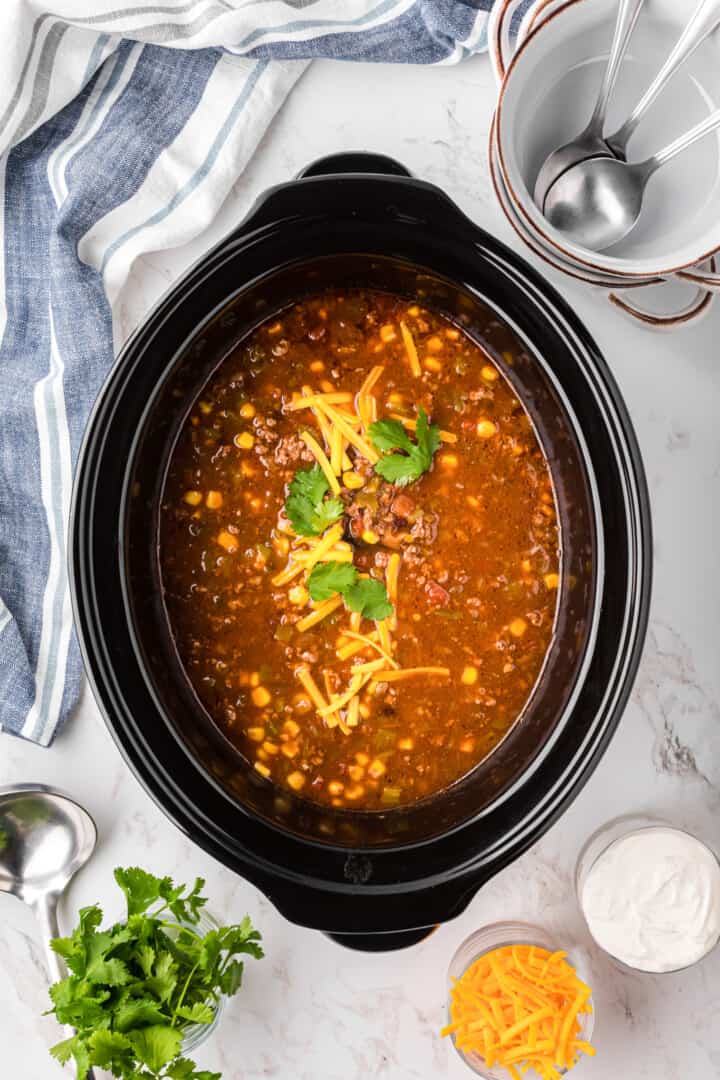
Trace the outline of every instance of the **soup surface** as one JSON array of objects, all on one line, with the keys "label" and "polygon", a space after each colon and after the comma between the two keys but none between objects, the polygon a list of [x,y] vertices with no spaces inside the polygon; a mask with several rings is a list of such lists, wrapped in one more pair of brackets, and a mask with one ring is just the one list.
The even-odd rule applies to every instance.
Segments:
[{"label": "soup surface", "polygon": [[167,608],[180,657],[202,703],[217,724],[264,778],[319,803],[354,809],[386,809],[420,799],[447,787],[489,754],[517,720],[539,675],[551,639],[559,581],[559,538],[550,472],[525,409],[490,357],[459,326],[405,298],[361,291],[314,296],[261,326],[225,359],[196,402],[180,434],[169,468],[161,509],[160,556]]}]

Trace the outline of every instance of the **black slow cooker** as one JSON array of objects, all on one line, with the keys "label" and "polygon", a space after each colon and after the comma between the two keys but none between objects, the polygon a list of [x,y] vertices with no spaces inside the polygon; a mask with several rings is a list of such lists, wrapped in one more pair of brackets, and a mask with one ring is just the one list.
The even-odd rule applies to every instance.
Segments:
[{"label": "black slow cooker", "polygon": [[[637,667],[646,627],[651,581],[651,534],[648,497],[640,456],[625,407],[597,347],[567,305],[527,264],[467,219],[440,189],[412,178],[400,164],[378,155],[344,154],[319,161],[293,181],[267,191],[240,226],[196,264],[164,297],[124,347],[95,405],[78,463],[71,521],[71,571],[76,623],[87,672],[100,707],[125,758],[157,803],[186,834],[227,866],[256,884],[287,918],[361,948],[391,948],[417,941],[433,926],[458,914],[481,885],[535,842],[579,792],[600,759],[621,717]],[[560,599],[554,637],[541,678],[522,716],[492,755],[449,789],[410,807],[363,813],[317,806],[265,782],[217,730],[192,691],[175,651],[163,603],[157,553],[158,510],[169,453],[188,410],[217,365],[256,325],[306,294],[340,286],[372,287],[412,296],[457,320],[490,352],[528,409],[551,466],[563,541]]]}]

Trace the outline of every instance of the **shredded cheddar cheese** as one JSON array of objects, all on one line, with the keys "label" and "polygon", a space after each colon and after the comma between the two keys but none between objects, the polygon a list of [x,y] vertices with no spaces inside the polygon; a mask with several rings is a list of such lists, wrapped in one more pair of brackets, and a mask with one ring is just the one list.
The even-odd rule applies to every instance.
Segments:
[{"label": "shredded cheddar cheese", "polygon": [[385,369],[383,365],[376,365],[371,369],[359,390],[358,396],[370,394],[377,382],[384,372]]},{"label": "shredded cheddar cheese", "polygon": [[590,988],[580,980],[563,952],[551,953],[535,946],[521,944],[497,948],[476,959],[455,983],[451,992],[450,1011],[451,1023],[442,1030],[442,1036],[453,1035],[458,1049],[479,1054],[489,1068],[503,1066],[514,1080],[531,1069],[542,1080],[557,1080],[576,1064],[581,1053],[593,1057],[595,1050],[581,1035],[581,1016],[592,1011]]},{"label": "shredded cheddar cheese", "polygon": [[367,460],[374,464],[379,460],[379,455],[365,439],[355,431],[349,420],[349,416],[335,409],[324,401],[319,400],[318,404],[329,420],[337,426],[350,444],[354,446]]},{"label": "shredded cheddar cheese", "polygon": [[450,677],[450,669],[446,667],[436,666],[420,666],[412,668],[403,668],[396,670],[380,670],[375,672],[373,678],[375,682],[391,682],[400,681],[420,675],[426,675],[444,677]]},{"label": "shredded cheddar cheese", "polygon": [[297,622],[296,627],[298,631],[303,632],[321,621],[344,603],[343,597],[338,593],[319,604],[315,610]]},{"label": "shredded cheddar cheese", "polygon": [[340,485],[328,459],[324,451],[313,436],[307,431],[300,432],[300,437],[315,458],[323,472],[334,495],[340,495]]},{"label": "shredded cheddar cheese", "polygon": [[311,700],[318,710],[326,706],[326,702],[322,694],[314,680],[307,666],[301,666],[295,671],[296,676],[303,686]]},{"label": "shredded cheddar cheese", "polygon": [[288,411],[295,411],[304,408],[316,406],[320,401],[324,401],[330,404],[346,404],[353,401],[353,395],[349,392],[329,392],[323,393],[311,391],[309,395],[305,393],[306,388],[303,386],[303,396],[299,397],[295,397],[284,407]]},{"label": "shredded cheddar cheese", "polygon": [[413,375],[417,377],[421,377],[422,371],[414,339],[411,332],[404,321],[400,320],[400,326],[401,332],[409,364]]}]

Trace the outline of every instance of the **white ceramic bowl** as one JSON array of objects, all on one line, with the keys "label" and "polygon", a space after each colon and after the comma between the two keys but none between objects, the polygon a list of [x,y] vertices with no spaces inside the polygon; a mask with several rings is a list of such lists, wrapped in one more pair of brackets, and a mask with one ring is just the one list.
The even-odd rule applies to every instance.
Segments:
[{"label": "white ceramic bowl", "polygon": [[[574,265],[605,275],[640,278],[667,275],[705,260],[720,247],[720,138],[711,135],[659,171],[648,187],[642,218],[633,232],[607,252],[595,253],[571,243],[549,225],[531,198],[534,181],[546,153],[574,137],[585,125],[593,107],[606,61],[616,14],[617,0],[553,0],[546,4],[540,0],[524,17],[520,34],[526,33],[507,68],[497,107],[497,153],[507,193],[532,233]],[[629,156],[638,161],[661,147],[720,105],[720,32],[713,34],[685,64],[647,114],[630,143]],[[695,0],[648,0],[642,10],[611,101],[607,131],[614,131],[631,111],[677,39],[696,5]]]},{"label": "white ceramic bowl", "polygon": [[531,230],[526,220],[520,215],[507,192],[497,156],[494,123],[491,127],[489,142],[489,160],[491,177],[498,202],[510,224],[527,247],[546,264],[565,274],[602,290],[615,307],[649,327],[664,330],[674,329],[695,320],[709,310],[713,295],[711,291],[718,277],[714,258],[690,274],[679,273],[672,279],[657,278],[646,279],[612,275],[606,272],[599,272],[577,264],[543,241],[542,237]]}]

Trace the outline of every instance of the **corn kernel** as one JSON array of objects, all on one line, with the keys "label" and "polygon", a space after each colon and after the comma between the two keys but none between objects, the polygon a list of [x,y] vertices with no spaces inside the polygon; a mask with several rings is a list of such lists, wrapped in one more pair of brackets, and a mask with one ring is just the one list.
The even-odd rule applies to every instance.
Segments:
[{"label": "corn kernel", "polygon": [[275,336],[281,332],[283,328],[282,322],[278,320],[270,326],[268,327],[267,331],[268,335]]},{"label": "corn kernel", "polygon": [[208,492],[206,499],[206,506],[210,509],[219,509],[223,504],[223,497],[221,492],[212,490]]},{"label": "corn kernel", "polygon": [[284,742],[280,748],[283,755],[291,759],[298,755],[299,749],[299,745],[296,741],[292,740],[285,743]]},{"label": "corn kernel", "polygon": [[369,529],[365,529],[362,534],[362,539],[365,543],[370,544],[377,544],[379,540],[379,534],[373,530]]},{"label": "corn kernel", "polygon": [[255,770],[261,775],[267,779],[270,775],[270,770],[267,766],[257,760],[254,764]]},{"label": "corn kernel", "polygon": [[251,727],[247,729],[247,737],[251,740],[259,743],[263,741],[265,736],[265,731],[264,727]]},{"label": "corn kernel", "polygon": [[363,487],[364,481],[363,477],[353,471],[346,471],[342,476],[345,487],[351,490],[357,490]]},{"label": "corn kernel", "polygon": [[368,719],[371,714],[371,710],[367,704],[361,702],[359,708],[360,715],[364,719]]},{"label": "corn kernel", "polygon": [[301,729],[299,725],[292,719],[288,719],[283,725],[283,731],[287,733],[292,738],[298,735]]},{"label": "corn kernel", "polygon": [[365,792],[365,787],[361,784],[354,784],[345,789],[345,797],[349,800],[354,801],[362,797]]},{"label": "corn kernel", "polygon": [[480,505],[480,501],[477,497],[472,495],[467,495],[466,500],[467,504],[473,509],[479,509]]},{"label": "corn kernel", "polygon": [[398,740],[397,744],[397,748],[401,750],[412,750],[415,744],[413,737],[405,737]]},{"label": "corn kernel", "polygon": [[249,675],[249,685],[252,687],[258,687],[260,684],[260,676],[259,672],[254,672]]},{"label": "corn kernel", "polygon": [[442,371],[442,363],[434,357],[426,357],[423,363],[425,369],[436,373]]},{"label": "corn kernel", "polygon": [[261,685],[252,690],[251,697],[254,705],[259,708],[267,706],[271,700],[271,695],[267,689]]},{"label": "corn kernel", "polygon": [[316,360],[311,362],[309,366],[311,371],[314,373],[319,373],[325,370],[325,364],[320,360]]},{"label": "corn kernel", "polygon": [[466,685],[472,685],[477,682],[478,672],[476,667],[469,665],[464,668],[461,675],[461,682]]},{"label": "corn kernel", "polygon": [[369,754],[362,752],[356,752],[355,757],[356,762],[360,765],[365,766],[369,763],[370,759]]},{"label": "corn kernel", "polygon": [[527,622],[522,618],[517,618],[511,622],[509,629],[511,634],[515,637],[522,637],[527,629]]},{"label": "corn kernel", "polygon": [[254,417],[256,413],[255,406],[250,402],[244,402],[239,411],[240,416],[244,419],[250,419]]},{"label": "corn kernel", "polygon": [[417,317],[420,313],[420,309],[418,305],[413,305],[408,308],[408,315],[412,317]]},{"label": "corn kernel", "polygon": [[187,490],[183,497],[184,502],[191,506],[198,506],[202,501],[203,496],[201,492],[196,490]]},{"label": "corn kernel", "polygon": [[327,379],[320,380],[320,386],[323,391],[327,393],[331,393],[335,392],[337,388],[334,383]]},{"label": "corn kernel", "polygon": [[209,415],[212,411],[212,406],[209,402],[201,401],[199,404],[199,408],[201,412],[205,415]]},{"label": "corn kernel", "polygon": [[435,334],[425,341],[425,348],[432,353],[437,353],[442,351],[444,347],[444,343],[440,337]]},{"label": "corn kernel", "polygon": [[295,791],[301,790],[306,781],[305,775],[298,771],[294,771],[288,775],[287,780],[288,785]]},{"label": "corn kernel", "polygon": [[450,453],[445,453],[440,456],[440,464],[443,468],[455,470],[459,462],[457,455]]},{"label": "corn kernel", "polygon": [[499,372],[492,366],[488,364],[481,367],[481,375],[484,380],[491,383],[497,381],[499,377]]},{"label": "corn kernel", "polygon": [[445,336],[450,340],[457,341],[460,337],[460,331],[454,328],[449,328],[445,330]]},{"label": "corn kernel", "polygon": [[396,339],[396,332],[395,327],[391,324],[384,324],[380,329],[379,334],[382,341],[388,343]]},{"label": "corn kernel", "polygon": [[495,423],[487,419],[481,419],[477,425],[477,433],[480,438],[485,439],[491,439],[496,433],[497,429]]},{"label": "corn kernel", "polygon": [[226,530],[221,530],[216,539],[218,544],[224,548],[227,552],[232,554],[238,550],[239,545],[236,537]]},{"label": "corn kernel", "polygon": [[338,796],[343,794],[344,788],[344,784],[339,781],[335,780],[329,782],[327,786],[328,793],[332,796]]},{"label": "corn kernel", "polygon": [[369,776],[374,779],[378,779],[386,773],[386,767],[380,759],[375,759],[369,766],[367,771]]},{"label": "corn kernel", "polygon": [[531,573],[532,565],[530,559],[524,559],[521,563],[521,568],[524,573],[527,574]]},{"label": "corn kernel", "polygon": [[255,441],[253,436],[248,432],[241,432],[235,436],[234,442],[237,447],[241,449],[252,449]]},{"label": "corn kernel", "polygon": [[365,775],[365,769],[359,765],[352,765],[348,767],[348,774],[352,780],[356,782],[362,780]]},{"label": "corn kernel", "polygon": [[294,696],[293,699],[293,704],[296,712],[302,715],[309,713],[313,707],[312,703],[308,697],[301,693]]},{"label": "corn kernel", "polygon": [[298,606],[304,606],[308,603],[309,597],[309,591],[302,585],[297,585],[289,590],[288,597],[291,603]]},{"label": "corn kernel", "polygon": [[559,575],[556,573],[549,573],[545,575],[544,579],[546,587],[550,590],[558,589],[559,585]]},{"label": "corn kernel", "polygon": [[388,395],[388,404],[397,405],[403,404],[404,398],[402,394],[398,392],[393,392]]},{"label": "corn kernel", "polygon": [[471,737],[466,737],[459,745],[459,751],[466,753],[472,753],[475,748],[475,739]]},{"label": "corn kernel", "polygon": [[279,750],[278,745],[270,741],[265,740],[262,745],[262,749],[269,755],[274,756],[278,754]]}]

